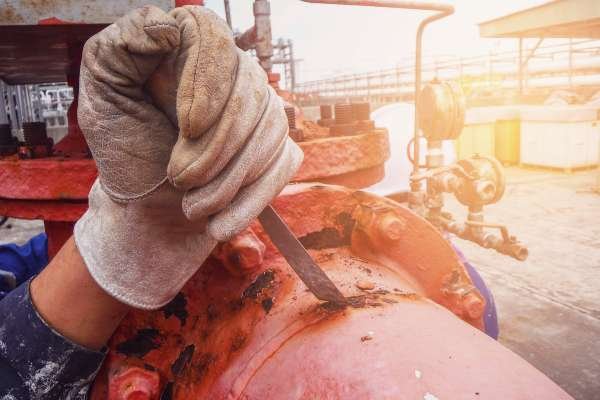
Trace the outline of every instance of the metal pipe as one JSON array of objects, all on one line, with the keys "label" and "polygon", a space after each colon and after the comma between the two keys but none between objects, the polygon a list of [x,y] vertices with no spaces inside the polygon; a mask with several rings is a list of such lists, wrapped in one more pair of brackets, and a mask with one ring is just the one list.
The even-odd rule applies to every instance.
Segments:
[{"label": "metal pipe", "polygon": [[5,102],[5,98],[7,97],[7,94],[5,94],[5,86],[4,82],[0,80],[0,124],[6,124],[9,122],[7,112],[7,102]]},{"label": "metal pipe", "polygon": [[523,97],[523,38],[519,36],[518,47],[518,70],[519,90],[519,96]]},{"label": "metal pipe", "polygon": [[236,36],[235,37],[235,41],[237,46],[242,50],[247,51],[255,48],[258,38],[257,29],[256,24],[244,32]]},{"label": "metal pipe", "polygon": [[271,14],[269,0],[255,0],[253,6],[253,12],[255,19],[255,24],[257,32],[257,40],[255,48],[257,56],[263,69],[267,72],[271,72],[272,66],[273,48],[270,16]]},{"label": "metal pipe", "polygon": [[230,6],[229,0],[224,0],[224,5],[226,20],[229,27],[229,28],[233,30],[231,15]]},{"label": "metal pipe", "polygon": [[10,118],[11,124],[11,128],[16,131],[20,129],[21,125],[18,115],[16,111],[16,88],[13,86],[6,86],[6,93],[8,104],[8,113]]},{"label": "metal pipe", "polygon": [[431,23],[454,13],[454,7],[450,5],[437,4],[438,8],[434,9],[440,12],[424,19],[419,25],[417,30],[415,59],[415,82],[414,99],[415,111],[413,136],[414,140],[413,167],[413,173],[417,173],[420,166],[420,145],[419,141],[418,110],[419,109],[418,104],[421,87],[422,63],[422,38],[423,32],[426,26]]},{"label": "metal pipe", "polygon": [[394,8],[407,9],[426,10],[433,11],[444,11],[451,8],[453,13],[453,7],[449,5],[432,2],[422,1],[389,0],[388,0],[301,0],[310,3],[330,4],[337,5],[367,6],[372,7]]}]

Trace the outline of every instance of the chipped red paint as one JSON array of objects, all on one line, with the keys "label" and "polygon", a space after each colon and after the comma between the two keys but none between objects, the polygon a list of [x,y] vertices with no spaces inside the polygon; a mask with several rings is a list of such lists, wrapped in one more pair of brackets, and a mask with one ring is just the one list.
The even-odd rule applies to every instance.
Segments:
[{"label": "chipped red paint", "polygon": [[34,200],[86,200],[89,190],[97,175],[95,164],[92,159],[68,159],[56,157],[51,158],[24,160],[0,160],[0,198],[9,199]]},{"label": "chipped red paint", "polygon": [[54,221],[73,222],[79,219],[87,209],[87,201],[56,201],[34,200],[18,200],[4,199],[0,198],[0,215],[23,219],[36,219],[48,221]]},{"label": "chipped red paint", "polygon": [[[68,112],[69,123],[69,134],[54,146],[54,157],[29,160],[21,160],[15,157],[0,158],[0,215],[28,219],[41,219],[47,221],[76,222],[87,208],[87,195],[97,175],[97,171],[93,160],[88,158],[88,150],[76,120],[77,101],[74,101]],[[311,140],[299,143],[305,154],[304,161],[293,182],[306,181],[319,181],[324,183],[342,185],[352,188],[361,188],[370,186],[384,177],[383,165],[389,156],[389,148],[386,130],[377,130],[360,135],[341,137],[322,137],[326,133],[321,132]],[[49,238],[58,249],[64,243],[71,232],[66,227],[59,237]]]},{"label": "chipped red paint", "polygon": [[41,19],[38,21],[38,25],[63,25],[72,24],[75,22],[66,21],[55,17],[51,17],[49,18]]},{"label": "chipped red paint", "polygon": [[[386,199],[335,186],[299,184],[289,186],[272,204],[313,257],[346,296],[353,298],[353,307],[342,309],[319,303],[292,271],[256,221],[250,227],[266,248],[262,264],[250,274],[232,274],[217,257],[210,257],[174,300],[161,311],[131,311],[109,342],[110,351],[92,390],[91,400],[115,399],[106,392],[111,371],[133,368],[147,368],[159,373],[161,396],[175,400],[199,398],[214,399],[423,398],[427,391],[441,398],[471,398],[477,392],[489,394],[489,398],[518,398],[518,393],[527,393],[536,398],[567,398],[551,381],[521,359],[473,327],[482,327],[482,320],[453,307],[446,309],[435,304],[452,306],[457,295],[443,278],[458,273],[457,282],[471,294],[479,295],[449,244],[433,226],[407,209]],[[385,257],[374,256],[364,247],[371,243],[375,252],[385,251]],[[493,385],[488,376],[502,376],[501,385]],[[422,371],[423,381],[415,377],[415,370]],[[432,280],[427,279],[423,271],[431,271]]]},{"label": "chipped red paint", "polygon": [[389,157],[389,146],[387,129],[380,129],[358,135],[350,136],[327,137],[298,143],[305,155],[304,161],[294,179],[296,181],[314,181],[375,167],[382,166]]},{"label": "chipped red paint", "polygon": [[195,5],[204,6],[204,0],[176,0],[175,3],[176,7],[181,7],[187,5]]}]

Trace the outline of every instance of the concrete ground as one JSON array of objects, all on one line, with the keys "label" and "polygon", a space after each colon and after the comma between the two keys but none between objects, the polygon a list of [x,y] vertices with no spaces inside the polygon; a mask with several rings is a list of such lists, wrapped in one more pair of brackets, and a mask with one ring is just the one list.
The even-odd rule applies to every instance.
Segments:
[{"label": "concrete ground", "polygon": [[[497,204],[486,208],[486,219],[506,224],[511,232],[528,246],[530,255],[523,263],[462,240],[456,242],[483,277],[493,293],[498,310],[500,325],[500,341],[546,374],[576,399],[585,400],[600,399],[600,195],[588,191],[595,183],[596,171],[577,172],[573,175],[507,168],[507,188],[504,198]],[[464,208],[448,198],[448,210],[462,216]]]},{"label": "concrete ground", "polygon": [[[527,261],[520,262],[461,240],[456,240],[459,246],[480,272],[493,292],[498,310],[501,330],[500,341],[541,370],[578,400],[600,399],[600,195],[588,192],[595,182],[595,171],[578,172],[570,175],[512,168],[507,168],[507,192],[499,204],[490,206],[486,211],[487,220],[505,223],[514,235],[529,246],[530,255]],[[0,229],[0,242],[23,241],[43,229],[42,223],[11,220]],[[464,208],[448,197],[447,208],[458,217],[464,214]]]}]

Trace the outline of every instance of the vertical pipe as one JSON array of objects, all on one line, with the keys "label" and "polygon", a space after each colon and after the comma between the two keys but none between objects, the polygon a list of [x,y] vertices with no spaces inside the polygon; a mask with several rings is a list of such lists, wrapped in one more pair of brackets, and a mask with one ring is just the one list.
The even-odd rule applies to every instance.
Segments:
[{"label": "vertical pipe", "polygon": [[519,36],[518,49],[518,69],[519,91],[519,96],[522,97],[523,95],[523,67],[524,69],[523,62],[523,38]]},{"label": "vertical pipe", "polygon": [[6,86],[3,81],[0,81],[0,124],[6,124],[9,122],[7,112],[7,108],[8,102],[6,100],[7,95],[6,94]]},{"label": "vertical pipe", "polygon": [[259,58],[261,66],[266,72],[271,72],[272,68],[273,47],[272,40],[271,24],[270,17],[271,13],[270,8],[270,4],[268,0],[255,0],[253,6],[253,11],[255,19],[255,24],[257,31],[257,35],[258,39],[255,47],[257,56]]},{"label": "vertical pipe", "polygon": [[[419,97],[421,89],[422,63],[422,38],[424,29],[428,24],[451,14],[455,11],[452,6],[446,10],[440,12],[425,19],[419,24],[416,37],[415,68],[415,77],[414,100],[415,109],[414,118],[413,137],[414,141],[413,166],[413,173],[418,173],[420,161],[419,158],[420,151],[419,136],[419,114]],[[420,181],[417,182],[420,188]]]},{"label": "vertical pipe", "polygon": [[293,43],[291,39],[288,39],[288,43],[287,44],[289,52],[290,74],[291,79],[290,86],[290,90],[293,94],[294,93],[296,85],[296,67],[295,63],[296,63],[294,55],[293,47]]},{"label": "vertical pipe", "polygon": [[488,63],[488,86],[491,87],[492,87],[493,75],[493,50],[490,50],[489,54]]},{"label": "vertical pipe", "polygon": [[569,38],[568,59],[569,69],[568,74],[569,86],[572,90],[573,86],[573,79],[572,81],[573,75],[573,42],[571,37]]},{"label": "vertical pipe", "polygon": [[20,122],[21,127],[23,122],[30,122],[29,116],[27,108],[26,99],[25,89],[22,85],[16,86],[17,101],[18,111]]},{"label": "vertical pipe", "polygon": [[8,113],[11,121],[12,129],[15,131],[19,130],[21,125],[20,124],[19,118],[16,111],[16,103],[15,86],[6,86],[6,96],[8,103]]},{"label": "vertical pipe", "polygon": [[229,0],[224,0],[224,5],[226,20],[229,27],[229,28],[233,30],[231,15],[230,6]]}]

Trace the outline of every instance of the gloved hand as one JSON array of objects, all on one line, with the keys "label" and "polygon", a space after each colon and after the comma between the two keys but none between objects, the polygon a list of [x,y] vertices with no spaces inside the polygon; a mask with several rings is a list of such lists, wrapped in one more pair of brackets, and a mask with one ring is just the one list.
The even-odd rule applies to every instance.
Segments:
[{"label": "gloved hand", "polygon": [[79,123],[98,166],[99,176],[89,195],[89,209],[74,227],[76,244],[91,274],[99,285],[116,298],[135,307],[153,309],[166,304],[203,263],[218,241],[224,241],[245,228],[282,189],[300,165],[303,153],[287,136],[287,122],[280,99],[268,85],[265,73],[250,56],[236,48],[230,30],[220,18],[206,8],[190,6],[175,9],[168,14],[157,8],[149,6],[132,12],[90,39],[84,47],[81,69],[78,115]]}]

